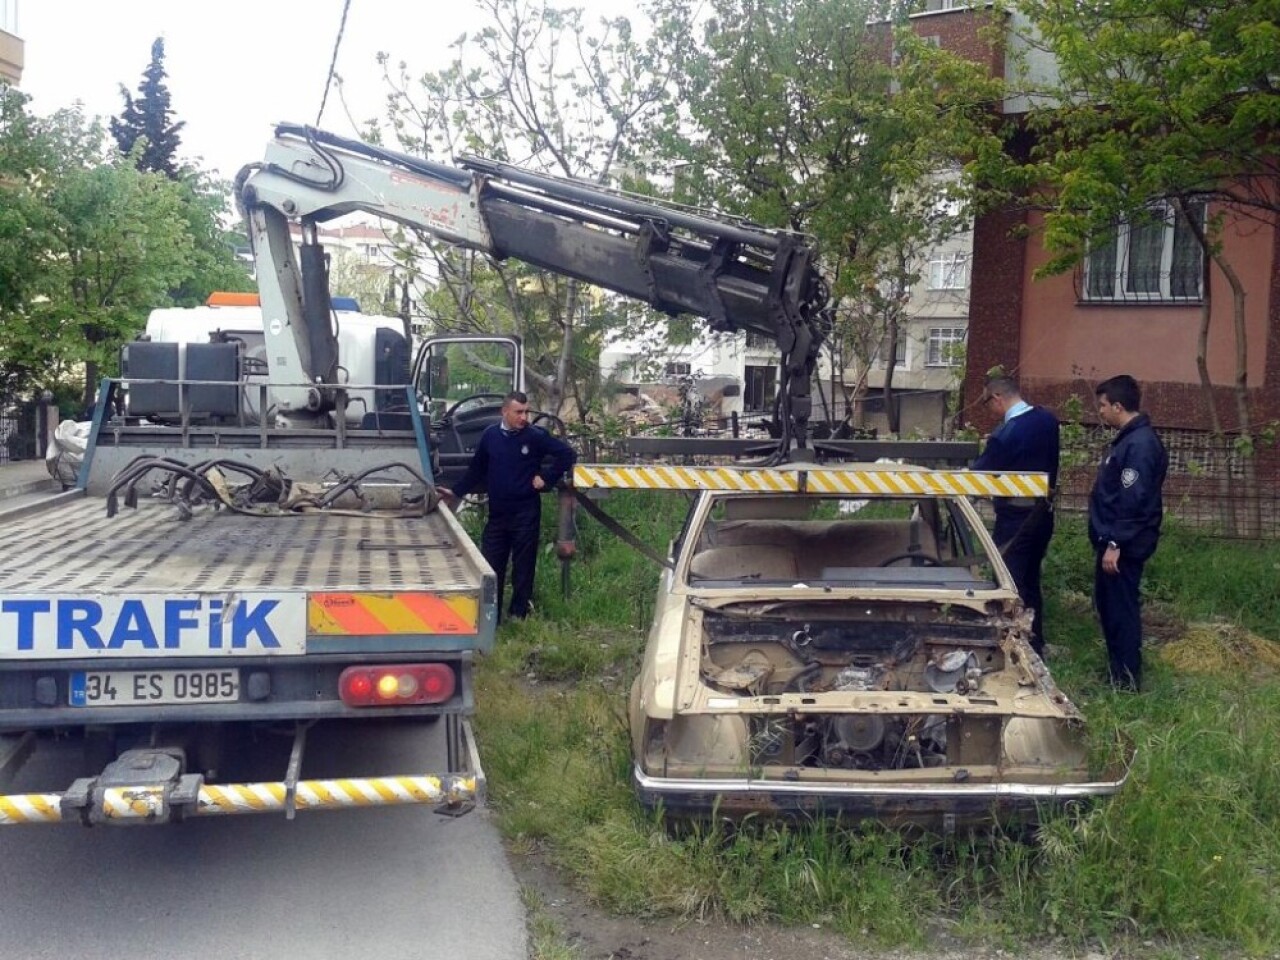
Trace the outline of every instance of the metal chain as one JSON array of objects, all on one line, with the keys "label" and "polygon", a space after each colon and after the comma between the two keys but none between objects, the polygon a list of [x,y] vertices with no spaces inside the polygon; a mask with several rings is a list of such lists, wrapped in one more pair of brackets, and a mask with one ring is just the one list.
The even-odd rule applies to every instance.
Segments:
[{"label": "metal chain", "polygon": [[329,69],[319,110],[317,114],[316,125],[319,126],[326,106],[329,93],[335,75],[337,58],[345,29],[352,0],[344,0],[344,4],[339,28],[335,40]]}]

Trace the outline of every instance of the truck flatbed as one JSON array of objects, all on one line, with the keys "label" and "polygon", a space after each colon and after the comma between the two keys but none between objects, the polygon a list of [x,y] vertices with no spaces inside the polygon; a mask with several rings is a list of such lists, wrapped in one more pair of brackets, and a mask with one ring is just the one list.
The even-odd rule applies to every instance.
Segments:
[{"label": "truck flatbed", "polygon": [[313,719],[368,714],[341,697],[343,670],[389,663],[439,663],[456,676],[456,692],[445,700],[381,707],[379,713],[435,714],[472,709],[469,675],[472,653],[493,645],[493,575],[455,517],[445,509],[414,517],[320,513],[256,518],[225,510],[198,512],[184,522],[166,501],[146,500],[109,518],[102,500],[90,497],[0,523],[8,547],[0,561],[0,730],[106,723]]},{"label": "truck flatbed", "polygon": [[341,591],[415,589],[430,583],[432,592],[478,591],[481,577],[466,536],[455,521],[438,510],[417,518],[357,517],[316,513],[267,518],[239,515],[225,510],[198,514],[185,522],[177,520],[174,508],[160,501],[141,501],[137,510],[126,510],[107,518],[102,500],[85,499],[47,513],[36,514],[2,525],[6,548],[0,560],[0,597],[18,593],[211,592],[243,589],[295,591]]}]

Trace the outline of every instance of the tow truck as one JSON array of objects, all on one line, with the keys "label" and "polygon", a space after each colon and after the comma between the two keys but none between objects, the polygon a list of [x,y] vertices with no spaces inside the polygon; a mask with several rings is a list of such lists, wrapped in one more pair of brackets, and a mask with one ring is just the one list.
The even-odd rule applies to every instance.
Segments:
[{"label": "tow truck", "polygon": [[[200,816],[430,802],[455,811],[483,798],[484,776],[471,732],[473,658],[495,642],[495,578],[455,517],[436,502],[431,427],[418,395],[444,367],[422,354],[408,386],[399,360],[409,348],[385,332],[368,383],[353,378],[340,344],[317,225],[350,212],[365,212],[498,259],[510,257],[633,298],[664,312],[702,316],[714,330],[746,330],[774,337],[783,355],[778,456],[805,457],[813,366],[830,323],[825,286],[806,238],[472,157],[452,167],[299,125],[279,125],[262,162],[245,167],[235,183],[255,254],[263,350],[254,356],[243,337],[220,335],[208,342],[140,341],[125,346],[121,377],[103,381],[76,487],[41,504],[0,512],[6,548],[0,562],[0,823],[160,823]],[[308,728],[319,720],[359,724],[377,717],[444,719],[448,770],[314,782],[302,778]],[[293,738],[288,763],[274,781],[216,782],[228,733],[247,724],[287,729]],[[6,794],[34,749],[50,737],[79,737],[86,747],[83,776],[45,791]],[[458,412],[472,431],[496,411],[490,395],[451,403],[457,456],[466,454]],[[299,226],[303,242],[296,253],[290,224]]]}]

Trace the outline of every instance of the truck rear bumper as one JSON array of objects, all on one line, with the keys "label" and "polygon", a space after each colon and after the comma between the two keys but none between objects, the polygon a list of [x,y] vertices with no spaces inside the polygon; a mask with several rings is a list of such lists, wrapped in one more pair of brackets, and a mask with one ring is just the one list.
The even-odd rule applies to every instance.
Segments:
[{"label": "truck rear bumper", "polygon": [[[53,661],[0,661],[0,733],[115,725],[250,722],[425,716],[474,711],[471,652],[467,651],[387,653],[374,651],[360,654],[321,654],[298,658],[192,658],[169,664],[137,659]],[[105,670],[138,671],[175,671],[235,670],[239,673],[241,693],[236,701],[221,703],[198,702],[179,704],[136,703],[119,706],[72,706],[71,685],[74,674]],[[436,704],[366,707],[349,707],[339,697],[339,678],[345,668],[409,662],[443,663],[455,671],[455,693],[447,700]]]},{"label": "truck rear bumper", "polygon": [[[360,808],[412,804],[434,804],[443,814],[460,815],[485,799],[486,782],[469,720],[457,715],[448,715],[446,736],[457,738],[457,750],[450,748],[451,766],[459,769],[442,774],[414,774],[344,779],[297,780],[306,728],[301,726],[285,780],[211,785],[198,774],[185,774],[177,767],[165,774],[165,760],[170,756],[163,751],[134,751],[107,768],[100,777],[78,779],[64,792],[0,795],[0,826],[32,823],[153,824],[173,822],[191,817],[270,813],[283,813],[291,820],[295,811]],[[137,782],[129,782],[129,770],[138,770]],[[153,768],[163,775],[149,776],[146,771]]]}]

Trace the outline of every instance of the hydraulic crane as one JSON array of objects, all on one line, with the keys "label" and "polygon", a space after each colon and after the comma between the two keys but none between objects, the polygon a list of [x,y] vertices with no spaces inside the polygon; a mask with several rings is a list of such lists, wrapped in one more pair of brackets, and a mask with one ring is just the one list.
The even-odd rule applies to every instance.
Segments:
[{"label": "hydraulic crane", "polygon": [[[774,339],[783,357],[779,430],[782,454],[805,449],[811,408],[810,385],[818,354],[831,326],[827,286],[816,267],[814,249],[802,236],[633,196],[595,184],[525,171],[510,165],[466,156],[454,167],[299,125],[278,125],[263,162],[244,168],[237,180],[237,198],[247,218],[255,255],[265,331],[274,379],[303,386],[277,391],[280,415],[304,421],[333,409],[333,391],[322,385],[337,383],[338,351],[332,324],[324,254],[317,237],[317,224],[353,212],[365,212],[411,227],[438,241],[484,252],[496,259],[513,258],[647,303],[657,311],[703,317],[712,331],[750,331]],[[295,259],[290,221],[302,224],[301,252]]]}]

